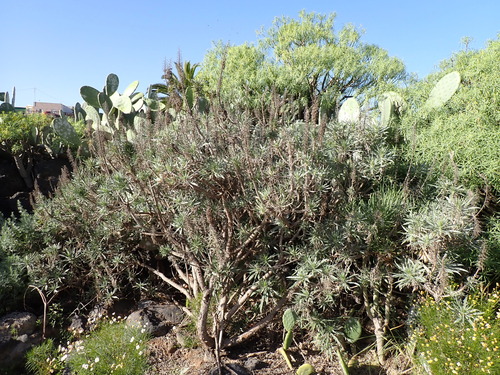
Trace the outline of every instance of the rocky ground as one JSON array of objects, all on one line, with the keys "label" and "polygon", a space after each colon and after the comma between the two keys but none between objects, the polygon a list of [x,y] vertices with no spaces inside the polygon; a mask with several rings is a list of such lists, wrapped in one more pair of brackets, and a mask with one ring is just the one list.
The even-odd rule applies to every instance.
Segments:
[{"label": "rocky ground", "polygon": [[[166,374],[171,375],[219,375],[213,353],[200,348],[186,321],[186,317],[180,308],[171,303],[161,304],[146,301],[136,306],[135,310],[125,315],[127,324],[147,327],[153,337],[148,344],[151,368],[146,375]],[[222,362],[227,366],[223,374],[234,375],[294,375],[298,367],[305,363],[311,364],[319,375],[344,375],[337,358],[330,358],[314,350],[307,342],[307,338],[301,338],[288,350],[294,369],[290,369],[278,349],[282,344],[282,329],[280,324],[269,326],[257,337],[241,346],[233,348],[229,351],[222,353]],[[0,317],[0,375],[2,368],[15,362],[21,362],[27,349],[42,342],[40,330],[36,328],[36,315],[26,312],[17,312]],[[367,350],[351,365],[350,375],[383,375],[410,374],[410,362],[403,356],[393,356],[383,368],[378,363],[374,350]],[[75,316],[68,330],[87,330],[93,321],[107,314],[104,310],[96,309],[83,321]],[[359,350],[367,344],[363,343]]]},{"label": "rocky ground", "polygon": [[[336,358],[330,359],[323,355],[307,348],[291,348],[290,352],[294,366],[294,370],[289,369],[281,354],[276,350],[280,345],[270,346],[264,350],[249,346],[229,352],[222,359],[229,369],[223,374],[240,375],[294,375],[297,368],[302,364],[306,362],[314,366],[317,375],[345,375]],[[165,374],[178,375],[217,375],[214,358],[211,354],[200,348],[180,348],[177,343],[176,335],[173,331],[166,335],[154,339],[149,343],[152,368],[147,375]],[[386,368],[379,367],[374,351],[367,351],[350,370],[350,375],[392,375],[408,373],[409,363],[401,358],[389,360]]]}]

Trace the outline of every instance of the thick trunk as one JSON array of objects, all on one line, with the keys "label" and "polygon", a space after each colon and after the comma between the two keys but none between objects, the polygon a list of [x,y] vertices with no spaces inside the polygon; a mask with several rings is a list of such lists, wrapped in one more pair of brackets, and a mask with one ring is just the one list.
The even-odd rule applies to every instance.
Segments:
[{"label": "thick trunk", "polygon": [[203,292],[198,320],[197,321],[197,334],[199,339],[200,339],[204,346],[210,349],[215,349],[215,342],[214,338],[209,335],[207,328],[208,317],[212,291],[209,289]]},{"label": "thick trunk", "polygon": [[376,341],[377,354],[378,360],[381,365],[385,364],[384,348],[385,340],[385,332],[383,319],[380,317],[375,317],[372,319],[374,326],[374,330]]}]

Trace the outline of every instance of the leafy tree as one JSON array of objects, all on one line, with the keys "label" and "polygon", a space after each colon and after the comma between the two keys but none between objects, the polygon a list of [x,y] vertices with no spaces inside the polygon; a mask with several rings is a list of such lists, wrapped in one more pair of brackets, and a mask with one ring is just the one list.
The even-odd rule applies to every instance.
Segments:
[{"label": "leafy tree", "polygon": [[165,81],[165,84],[156,84],[152,85],[152,89],[158,94],[164,95],[163,100],[170,108],[174,108],[178,112],[185,108],[190,114],[194,107],[196,94],[198,94],[199,89],[195,79],[196,71],[200,64],[191,64],[189,61],[183,62],[179,59],[175,64],[177,73],[174,73],[171,66],[166,65],[164,69],[164,73],[162,77]]},{"label": "leafy tree", "polygon": [[[298,20],[285,17],[276,18],[272,27],[268,30],[262,32],[262,37],[257,45],[226,46],[219,44],[208,53],[203,63],[200,75],[206,84],[208,92],[220,94],[225,99],[236,98],[236,102],[243,101],[246,107],[255,110],[263,109],[263,92],[268,105],[276,92],[281,99],[286,98],[299,100],[301,115],[317,124],[319,118],[320,108],[328,115],[333,116],[343,101],[348,97],[352,96],[369,98],[377,90],[386,90],[405,79],[405,71],[403,63],[396,58],[389,57],[386,51],[375,45],[366,44],[361,41],[361,32],[351,25],[347,25],[337,33],[334,32],[334,24],[335,14],[323,15],[301,11]],[[226,73],[221,76],[222,69]]]},{"label": "leafy tree", "polygon": [[498,84],[500,77],[500,68],[498,62],[500,58],[500,39],[488,43],[487,48],[476,51],[461,51],[448,60],[442,63],[441,71],[431,75],[424,81],[414,85],[408,94],[410,106],[417,107],[421,106],[422,95],[436,79],[452,70],[458,71],[462,78],[460,89],[444,107],[425,117],[415,113],[405,118],[403,123],[407,137],[411,144],[411,153],[418,161],[427,163],[470,188],[478,188],[484,191],[491,204],[496,200],[500,191],[500,175],[498,166],[500,161],[500,95]]}]

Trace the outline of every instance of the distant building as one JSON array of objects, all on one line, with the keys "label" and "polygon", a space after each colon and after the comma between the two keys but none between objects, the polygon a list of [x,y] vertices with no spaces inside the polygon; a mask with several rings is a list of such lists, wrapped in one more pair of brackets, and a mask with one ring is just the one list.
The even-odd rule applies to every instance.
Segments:
[{"label": "distant building", "polygon": [[69,116],[73,116],[73,109],[62,104],[58,103],[36,102],[34,102],[33,106],[26,106],[26,113],[42,113],[54,116],[59,116],[61,110],[65,115]]}]

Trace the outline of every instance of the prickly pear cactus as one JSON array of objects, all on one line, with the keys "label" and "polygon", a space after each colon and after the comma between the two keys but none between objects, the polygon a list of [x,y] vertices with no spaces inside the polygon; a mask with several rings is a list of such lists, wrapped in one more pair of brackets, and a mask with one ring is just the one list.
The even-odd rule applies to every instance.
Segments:
[{"label": "prickly pear cactus", "polygon": [[458,71],[454,71],[449,73],[440,79],[433,88],[430,93],[429,97],[423,107],[427,109],[432,109],[437,108],[445,104],[453,95],[457,90],[461,81],[461,77]]},{"label": "prickly pear cactus", "polygon": [[294,326],[296,323],[298,317],[295,311],[294,310],[289,308],[284,313],[282,319],[284,327],[286,331],[290,331],[293,330]]},{"label": "prickly pear cactus", "polygon": [[106,94],[106,95],[111,96],[117,91],[119,84],[119,79],[117,75],[112,73],[107,76],[106,80],[106,84],[104,90]]},{"label": "prickly pear cactus", "polygon": [[80,93],[85,102],[97,109],[100,108],[100,104],[98,98],[99,94],[98,90],[92,87],[88,86],[82,86],[80,90]]},{"label": "prickly pear cactus", "polygon": [[359,319],[352,317],[346,321],[346,322],[344,326],[344,332],[347,339],[350,343],[353,343],[357,341],[361,337],[362,329]]},{"label": "prickly pear cactus", "polygon": [[296,375],[310,375],[315,374],[315,368],[311,365],[307,363],[305,363],[298,368],[296,372]]},{"label": "prickly pear cactus", "polygon": [[348,98],[343,104],[340,109],[338,115],[338,122],[344,122],[353,123],[358,121],[360,117],[360,107],[356,99],[352,98]]},{"label": "prickly pear cactus", "polygon": [[399,94],[395,92],[390,91],[383,94],[384,98],[383,100],[379,102],[379,109],[381,113],[381,122],[383,126],[388,126],[392,120],[402,113],[406,105],[403,99]]},{"label": "prickly pear cactus", "polygon": [[55,133],[71,146],[77,146],[81,144],[80,138],[73,127],[66,118],[55,118],[52,123],[52,127],[54,128]]}]

